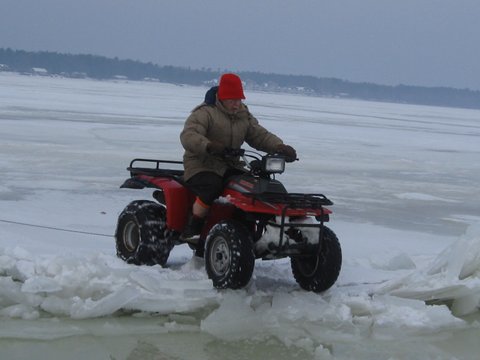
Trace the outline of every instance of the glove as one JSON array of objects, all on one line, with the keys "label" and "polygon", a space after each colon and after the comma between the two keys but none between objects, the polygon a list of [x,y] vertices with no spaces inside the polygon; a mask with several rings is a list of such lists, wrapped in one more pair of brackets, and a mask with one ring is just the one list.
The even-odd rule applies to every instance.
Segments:
[{"label": "glove", "polygon": [[217,141],[212,141],[207,144],[207,152],[212,155],[221,155],[223,154],[225,150],[225,146],[221,143]]},{"label": "glove", "polygon": [[296,160],[297,159],[297,155],[296,150],[292,147],[288,145],[284,144],[279,144],[276,149],[276,152],[280,154],[285,156],[286,163],[287,162],[292,162]]}]

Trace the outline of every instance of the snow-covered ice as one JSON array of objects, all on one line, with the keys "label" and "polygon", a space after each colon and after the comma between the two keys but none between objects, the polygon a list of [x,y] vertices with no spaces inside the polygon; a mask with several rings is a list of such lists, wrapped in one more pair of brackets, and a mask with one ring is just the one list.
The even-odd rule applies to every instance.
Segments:
[{"label": "snow-covered ice", "polygon": [[[0,337],[1,358],[20,358],[29,351],[41,358],[68,356],[79,359],[86,354],[66,351],[73,338],[88,345],[102,338],[104,346],[97,347],[91,358],[230,358],[232,349],[249,358],[275,358],[348,359],[434,359],[469,358],[467,354],[480,350],[473,334],[480,334],[476,321],[480,299],[480,213],[478,179],[480,175],[480,111],[369,102],[250,92],[246,102],[263,125],[297,148],[301,161],[288,165],[286,173],[278,177],[292,192],[323,192],[335,202],[329,226],[335,231],[343,248],[343,265],[339,279],[332,289],[320,295],[302,291],[293,279],[288,259],[256,262],[253,279],[244,290],[216,291],[204,271],[202,259],[194,258],[186,245],[174,249],[165,268],[132,266],[116,258],[113,235],[118,214],[131,200],[151,197],[150,191],[118,189],[128,174],[125,168],[133,157],[179,159],[182,151],[177,137],[190,110],[202,100],[205,88],[152,83],[33,77],[2,72],[0,76]],[[43,342],[55,345],[48,350],[42,349]]]}]

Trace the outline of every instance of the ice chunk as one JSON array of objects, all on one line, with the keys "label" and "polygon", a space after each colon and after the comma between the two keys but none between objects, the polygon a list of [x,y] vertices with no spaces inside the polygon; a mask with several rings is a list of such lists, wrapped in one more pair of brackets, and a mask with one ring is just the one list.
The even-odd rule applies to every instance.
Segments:
[{"label": "ice chunk", "polygon": [[476,312],[480,305],[480,291],[476,292],[472,292],[465,296],[455,298],[452,305],[452,313],[458,316],[464,316]]},{"label": "ice chunk", "polygon": [[322,360],[333,360],[334,358],[335,357],[331,354],[330,350],[322,345],[320,345],[315,349],[314,353],[315,359]]},{"label": "ice chunk", "polygon": [[401,253],[394,256],[384,263],[380,263],[376,262],[374,263],[374,267],[379,269],[391,271],[404,270],[411,270],[416,268],[416,266],[412,259],[405,253]]},{"label": "ice chunk", "polygon": [[6,275],[11,272],[10,269],[12,269],[15,265],[16,261],[17,260],[12,257],[5,254],[1,254],[4,252],[1,248],[0,251],[0,275]]},{"label": "ice chunk", "polygon": [[39,318],[39,312],[31,306],[24,304],[15,304],[0,310],[0,316],[4,316],[14,318],[21,318],[27,320],[31,320]]},{"label": "ice chunk", "polygon": [[392,280],[378,287],[376,293],[390,294],[401,297],[417,299],[427,301],[453,301],[453,310],[455,314],[464,315],[474,312],[478,308],[480,297],[480,255],[480,229],[478,225],[469,228],[466,234],[444,250],[429,264],[425,267],[409,274]]},{"label": "ice chunk", "polygon": [[19,280],[24,281],[29,278],[35,275],[35,265],[33,261],[27,260],[17,260],[14,267],[10,270],[10,275]]},{"label": "ice chunk", "polygon": [[236,340],[254,338],[261,335],[263,331],[262,316],[255,311],[250,305],[251,298],[244,295],[239,297],[237,293],[233,293],[227,292],[224,297],[219,308],[213,312],[201,322],[201,329],[219,338],[227,340]]},{"label": "ice chunk", "polygon": [[58,296],[53,295],[51,296],[47,296],[43,301],[40,306],[42,310],[46,311],[48,313],[59,316],[70,316],[72,305],[74,300],[70,298],[62,298]]},{"label": "ice chunk", "polygon": [[422,301],[408,299],[404,299],[392,296],[378,296],[374,301],[382,307],[374,314],[374,328],[375,336],[382,338],[394,337],[397,335],[405,335],[408,331],[411,335],[421,333],[429,333],[432,331],[439,331],[442,329],[451,329],[464,327],[466,323],[462,320],[454,317],[445,305],[436,305],[438,306],[427,305]]},{"label": "ice chunk", "polygon": [[12,249],[7,249],[7,254],[19,260],[28,260],[30,261],[33,257],[30,252],[23,248],[18,246]]},{"label": "ice chunk", "polygon": [[20,303],[23,299],[23,295],[20,290],[21,284],[17,282],[13,281],[12,277],[0,277],[0,290],[1,288],[0,297],[0,306],[5,306]]},{"label": "ice chunk", "polygon": [[36,276],[30,278],[25,281],[21,288],[22,291],[28,293],[36,293],[43,292],[50,293],[62,290],[62,288],[56,281],[50,278],[43,276]]},{"label": "ice chunk", "polygon": [[6,306],[18,304],[24,304],[30,306],[37,306],[41,303],[42,299],[41,297],[34,294],[28,294],[21,291],[22,284],[18,281],[14,281],[11,277],[0,277],[0,306]]},{"label": "ice chunk", "polygon": [[90,299],[83,300],[79,298],[74,299],[71,310],[71,317],[77,319],[95,317],[103,316],[113,314],[138,296],[138,290],[132,287],[126,287],[97,300],[97,301]]}]

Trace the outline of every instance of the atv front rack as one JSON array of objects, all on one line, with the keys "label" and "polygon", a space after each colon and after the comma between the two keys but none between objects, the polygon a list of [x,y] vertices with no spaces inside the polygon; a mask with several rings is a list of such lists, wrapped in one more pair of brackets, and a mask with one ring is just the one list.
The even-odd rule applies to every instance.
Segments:
[{"label": "atv front rack", "polygon": [[333,205],[333,202],[326,197],[325,195],[321,194],[313,194],[291,193],[273,193],[265,192],[256,194],[255,193],[249,194],[247,193],[243,195],[254,198],[252,200],[258,200],[264,202],[275,204],[285,204],[288,208],[299,209],[320,209],[325,206]]},{"label": "atv front rack", "polygon": [[[308,248],[307,254],[313,250],[320,255],[323,242],[324,222],[328,220],[328,213],[323,206],[333,205],[332,201],[322,194],[282,193],[262,193],[258,194],[244,194],[251,197],[256,200],[273,204],[283,205],[279,224],[273,221],[268,221],[269,225],[280,229],[280,234],[279,243],[276,251],[279,253],[286,253],[290,252],[290,256],[299,253],[305,253]],[[284,241],[284,234],[287,234],[286,229],[291,228],[319,228],[318,244],[313,246],[302,242],[300,243]],[[320,210],[320,215],[315,217],[320,223],[315,224],[292,222],[286,222],[287,210],[294,209]],[[274,248],[269,250],[275,252]]]}]

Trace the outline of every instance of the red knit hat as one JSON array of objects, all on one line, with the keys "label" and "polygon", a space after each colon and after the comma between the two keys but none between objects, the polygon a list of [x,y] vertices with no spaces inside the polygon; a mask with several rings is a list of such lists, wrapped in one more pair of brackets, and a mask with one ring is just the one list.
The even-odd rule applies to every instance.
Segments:
[{"label": "red knit hat", "polygon": [[236,99],[245,99],[243,91],[242,82],[239,76],[231,73],[227,73],[222,75],[220,79],[218,91],[217,95],[219,100]]}]

